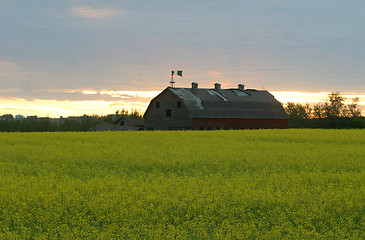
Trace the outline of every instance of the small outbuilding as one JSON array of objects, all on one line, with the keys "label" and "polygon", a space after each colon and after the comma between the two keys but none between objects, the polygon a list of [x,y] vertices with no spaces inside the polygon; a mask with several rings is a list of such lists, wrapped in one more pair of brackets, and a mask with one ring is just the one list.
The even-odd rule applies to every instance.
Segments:
[{"label": "small outbuilding", "polygon": [[143,129],[144,127],[144,120],[140,119],[135,119],[130,117],[124,116],[122,116],[122,117],[115,121],[114,124],[114,125],[119,126],[123,128],[135,128],[139,130]]},{"label": "small outbuilding", "polygon": [[198,88],[198,83],[193,82],[191,88],[176,88],[168,87],[151,101],[144,115],[146,130],[178,130],[189,129],[202,130],[225,129],[246,129],[269,128],[287,128],[288,124],[288,117],[281,103],[276,100],[269,92],[265,90],[245,89],[244,84],[239,84],[237,88],[227,89],[221,89],[221,84],[216,83],[212,89],[202,88]]},{"label": "small outbuilding", "polygon": [[126,116],[122,116],[117,120],[113,123],[101,122],[89,129],[89,131],[136,131],[143,130],[144,128],[144,121],[139,119],[134,119]]}]

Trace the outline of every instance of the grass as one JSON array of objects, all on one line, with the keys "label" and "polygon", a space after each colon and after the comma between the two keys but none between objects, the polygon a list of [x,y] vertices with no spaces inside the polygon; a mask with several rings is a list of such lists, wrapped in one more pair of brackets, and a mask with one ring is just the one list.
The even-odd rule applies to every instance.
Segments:
[{"label": "grass", "polygon": [[67,239],[71,238],[102,239],[120,238],[133,239],[278,239],[286,238],[299,239],[365,239],[365,130],[291,130],[211,131],[67,133],[0,133],[0,239]]}]

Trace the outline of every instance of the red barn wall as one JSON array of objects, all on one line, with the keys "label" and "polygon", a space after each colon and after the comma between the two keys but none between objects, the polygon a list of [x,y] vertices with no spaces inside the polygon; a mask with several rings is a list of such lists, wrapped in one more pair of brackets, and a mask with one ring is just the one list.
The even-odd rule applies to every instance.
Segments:
[{"label": "red barn wall", "polygon": [[220,119],[208,118],[197,118],[193,120],[193,129],[199,130],[222,129],[246,129],[267,128],[288,128],[288,119],[226,119],[218,118]]}]

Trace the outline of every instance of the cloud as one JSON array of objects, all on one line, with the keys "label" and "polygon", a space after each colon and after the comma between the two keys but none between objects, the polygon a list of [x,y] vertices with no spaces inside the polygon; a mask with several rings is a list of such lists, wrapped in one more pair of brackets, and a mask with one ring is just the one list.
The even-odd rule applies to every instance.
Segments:
[{"label": "cloud", "polygon": [[0,60],[0,77],[9,77],[13,75],[14,71],[14,68],[15,70],[17,66],[16,64],[12,62],[4,61]]},{"label": "cloud", "polygon": [[124,91],[106,90],[98,91],[91,89],[76,89],[72,90],[60,89],[14,89],[8,88],[6,89],[0,88],[0,98],[20,98],[28,101],[37,100],[35,99],[42,100],[69,101],[108,101],[106,102],[124,101],[130,103],[135,102],[147,104],[149,103],[151,99],[158,95],[159,91]]},{"label": "cloud", "polygon": [[126,13],[126,12],[119,9],[109,8],[98,9],[89,7],[90,6],[78,6],[80,7],[75,7],[71,9],[71,13],[74,15],[87,18],[103,19],[107,19],[112,17],[119,16]]},{"label": "cloud", "polygon": [[0,67],[12,67],[16,66],[16,64],[11,62],[3,61],[0,60]]},{"label": "cloud", "polygon": [[103,90],[99,93],[103,95],[108,95],[117,98],[132,98],[147,99],[151,99],[158,95],[161,92],[159,91],[111,91]]}]

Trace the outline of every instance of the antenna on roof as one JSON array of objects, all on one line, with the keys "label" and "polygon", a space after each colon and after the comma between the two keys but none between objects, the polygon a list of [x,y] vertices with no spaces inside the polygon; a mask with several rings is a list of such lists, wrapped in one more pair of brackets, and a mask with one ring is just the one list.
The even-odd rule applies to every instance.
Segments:
[{"label": "antenna on roof", "polygon": [[[170,85],[173,89],[174,87],[175,82],[173,76],[174,78],[174,75],[175,71],[171,71]],[[178,76],[182,77],[182,70],[177,70],[177,72],[176,72]]]}]

